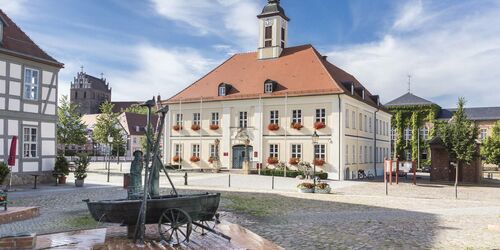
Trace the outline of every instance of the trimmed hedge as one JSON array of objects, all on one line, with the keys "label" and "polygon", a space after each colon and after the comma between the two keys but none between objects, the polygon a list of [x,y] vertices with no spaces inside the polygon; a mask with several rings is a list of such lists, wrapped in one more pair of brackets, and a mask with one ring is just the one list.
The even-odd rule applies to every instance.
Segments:
[{"label": "trimmed hedge", "polygon": [[[272,169],[263,169],[260,171],[260,175],[273,176],[271,175],[278,176],[283,176],[284,174],[284,170]],[[292,170],[287,170],[286,173],[286,177],[296,178],[299,175],[304,175],[302,171]],[[328,173],[324,172],[318,172],[317,171],[316,176],[323,180],[327,179],[328,177]]]}]

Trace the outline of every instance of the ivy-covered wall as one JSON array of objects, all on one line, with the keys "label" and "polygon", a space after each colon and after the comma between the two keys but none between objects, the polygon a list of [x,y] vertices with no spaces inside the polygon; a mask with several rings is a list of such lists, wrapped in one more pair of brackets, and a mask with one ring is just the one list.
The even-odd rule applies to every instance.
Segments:
[{"label": "ivy-covered wall", "polygon": [[[400,156],[400,159],[406,160],[405,150],[411,150],[412,159],[417,159],[418,155],[418,130],[423,127],[426,123],[430,123],[433,125],[428,127],[429,131],[428,140],[424,140],[421,134],[420,147],[420,152],[424,152],[427,151],[427,160],[423,161],[421,159],[421,165],[430,165],[430,149],[428,143],[428,141],[434,137],[436,132],[436,127],[435,122],[440,109],[440,107],[434,104],[430,105],[420,105],[398,106],[389,106],[388,108],[393,115],[392,120],[392,128],[396,130],[396,136],[395,145],[392,145],[394,154],[394,157]],[[411,140],[407,141],[404,138],[404,129],[409,127],[412,131]]]}]

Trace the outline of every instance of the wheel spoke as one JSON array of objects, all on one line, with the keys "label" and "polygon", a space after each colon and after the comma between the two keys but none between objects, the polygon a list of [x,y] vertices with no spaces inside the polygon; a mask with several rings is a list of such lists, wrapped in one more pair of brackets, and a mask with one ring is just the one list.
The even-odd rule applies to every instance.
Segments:
[{"label": "wheel spoke", "polygon": [[175,230],[176,237],[177,241],[177,244],[180,244],[179,235],[178,237],[178,232],[177,231],[179,230]]},{"label": "wheel spoke", "polygon": [[179,230],[179,231],[185,238],[187,241],[187,237],[185,233],[181,230]]}]

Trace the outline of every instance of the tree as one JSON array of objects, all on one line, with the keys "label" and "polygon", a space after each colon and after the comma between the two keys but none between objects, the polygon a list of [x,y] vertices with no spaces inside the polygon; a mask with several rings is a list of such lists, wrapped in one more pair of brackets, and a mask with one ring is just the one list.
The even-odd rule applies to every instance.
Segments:
[{"label": "tree", "polygon": [[[147,115],[148,111],[148,108],[144,106],[140,106],[139,104],[134,104],[130,106],[123,110],[121,111],[125,112],[138,114]],[[153,111],[151,112],[154,112],[154,108],[153,106]]]},{"label": "tree", "polygon": [[70,144],[79,145],[84,145],[87,140],[87,134],[86,125],[82,122],[81,117],[76,111],[77,105],[73,104],[69,102],[67,96],[62,96],[60,105],[58,109],[57,137],[58,142],[64,146],[63,151],[64,156],[66,145],[72,145]]},{"label": "tree", "polygon": [[452,159],[456,159],[455,176],[455,198],[458,199],[458,182],[459,170],[462,164],[470,164],[476,152],[476,141],[478,134],[478,130],[476,125],[468,119],[464,111],[465,100],[462,96],[458,101],[457,109],[450,121],[444,124],[440,128],[440,136]]},{"label": "tree", "polygon": [[498,120],[495,124],[491,135],[485,139],[481,149],[481,153],[483,157],[485,157],[485,163],[500,165],[500,120]]},{"label": "tree", "polygon": [[[112,111],[114,106],[111,102],[106,102],[100,105],[101,114],[97,118],[95,126],[93,132],[93,139],[99,143],[107,145],[111,145],[118,148],[123,148],[125,143],[122,136],[118,116],[120,115]],[[109,143],[108,137],[114,138],[112,144]]]}]

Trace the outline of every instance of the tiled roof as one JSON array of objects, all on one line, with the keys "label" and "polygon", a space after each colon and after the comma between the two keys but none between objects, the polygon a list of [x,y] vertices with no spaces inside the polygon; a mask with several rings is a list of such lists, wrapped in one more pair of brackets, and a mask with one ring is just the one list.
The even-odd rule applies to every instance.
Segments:
[{"label": "tiled roof", "polygon": [[[311,44],[293,47],[285,48],[279,58],[263,60],[258,60],[256,52],[237,54],[230,58],[197,81],[169,99],[166,103],[191,102],[221,100],[231,100],[261,98],[281,96],[300,96],[330,94],[350,94],[350,90],[346,90],[342,82],[349,82],[360,88],[365,88],[354,77],[329,62],[315,50]],[[276,81],[276,90],[271,93],[264,93],[264,84],[266,80]],[[369,92],[365,89],[365,97],[364,101],[359,94],[353,96],[373,106],[377,105]],[[218,86],[222,83],[232,86],[226,96],[218,96]]]},{"label": "tiled roof", "polygon": [[[464,108],[465,113],[468,119],[477,121],[478,120],[500,120],[500,107],[476,107],[472,108]],[[456,108],[450,108],[448,109],[441,109],[440,113],[439,114],[438,119],[442,120],[446,120],[451,119],[451,118],[456,110]]]},{"label": "tiled roof", "polygon": [[0,44],[0,52],[24,58],[59,67],[63,67],[63,64],[59,62],[44,51],[36,44],[0,9],[0,23],[4,23],[4,29],[3,38]]},{"label": "tiled roof", "polygon": [[[132,113],[125,112],[120,115],[120,122],[129,135],[145,135],[145,129],[147,122],[147,115],[143,115],[134,113]],[[153,129],[155,129],[157,122],[158,117],[154,114],[151,119]]]},{"label": "tiled roof", "polygon": [[407,93],[385,104],[384,106],[389,107],[394,106],[398,106],[417,105],[430,105],[435,104],[432,102],[417,96],[410,93]]}]

